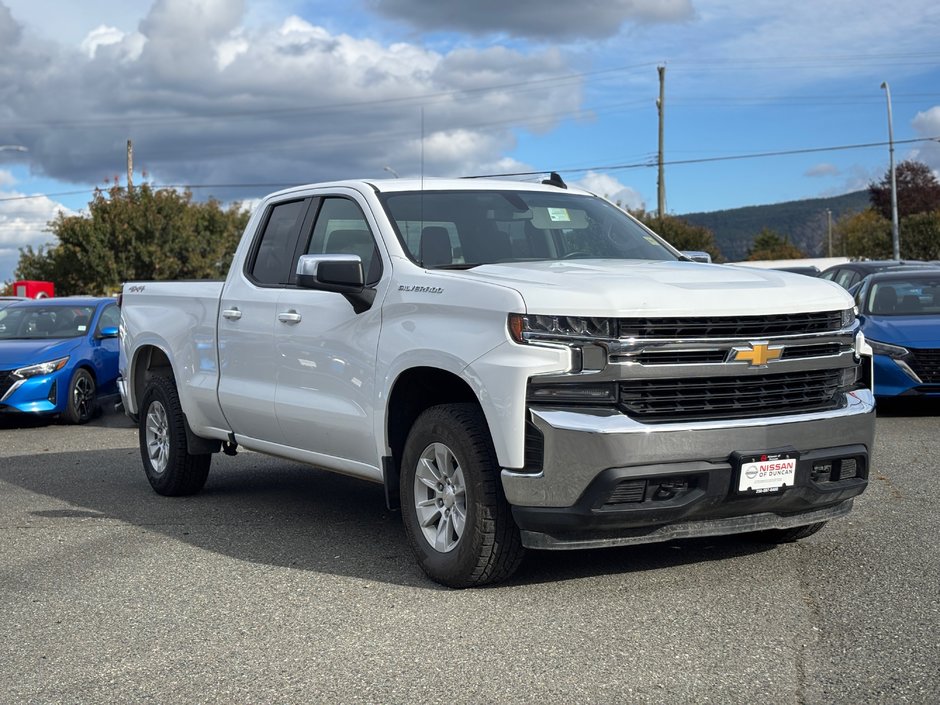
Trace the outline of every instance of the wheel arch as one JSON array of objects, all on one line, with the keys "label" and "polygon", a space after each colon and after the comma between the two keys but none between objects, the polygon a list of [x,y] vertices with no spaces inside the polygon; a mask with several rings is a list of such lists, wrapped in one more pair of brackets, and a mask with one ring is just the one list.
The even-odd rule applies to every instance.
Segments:
[{"label": "wheel arch", "polygon": [[399,470],[406,440],[409,432],[418,416],[430,407],[448,403],[473,403],[482,407],[478,398],[468,382],[456,374],[436,367],[420,366],[403,370],[392,385],[386,410],[385,434],[387,447],[391,454],[383,459],[383,471],[387,502],[390,509],[399,507],[398,485]]}]

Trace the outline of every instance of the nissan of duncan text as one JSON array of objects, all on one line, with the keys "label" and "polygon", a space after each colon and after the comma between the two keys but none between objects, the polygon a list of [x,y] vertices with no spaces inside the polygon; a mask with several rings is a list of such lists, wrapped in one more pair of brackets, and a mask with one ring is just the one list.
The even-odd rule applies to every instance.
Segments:
[{"label": "nissan of duncan text", "polygon": [[121,300],[119,387],[125,412],[138,424],[142,465],[153,490],[167,496],[192,495],[205,486],[213,454],[251,450],[383,485],[387,507],[401,512],[405,541],[428,578],[455,588],[505,580],[516,571],[527,550],[567,550],[660,542],[683,537],[726,535],[777,543],[803,539],[848,512],[867,485],[874,431],[871,351],[859,329],[852,297],[836,284],[798,274],[694,261],[630,215],[596,194],[568,186],[555,174],[538,184],[497,180],[358,180],[300,186],[269,195],[254,210],[224,281],[127,282]]}]

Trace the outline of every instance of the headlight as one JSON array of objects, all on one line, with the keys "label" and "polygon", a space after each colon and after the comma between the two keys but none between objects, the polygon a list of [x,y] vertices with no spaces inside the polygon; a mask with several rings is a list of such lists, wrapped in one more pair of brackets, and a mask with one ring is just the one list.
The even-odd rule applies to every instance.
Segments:
[{"label": "headlight", "polygon": [[611,338],[615,327],[613,321],[607,318],[518,314],[510,314],[508,321],[509,330],[513,340],[519,343],[525,343],[531,340],[538,340],[571,343],[577,340]]},{"label": "headlight", "polygon": [[857,307],[853,307],[842,311],[841,324],[841,328],[847,328],[851,326],[856,319],[857,313]]},{"label": "headlight", "polygon": [[909,355],[909,350],[903,347],[867,339],[867,342],[871,347],[874,353],[884,355],[894,359],[900,359]]},{"label": "headlight", "polygon": [[12,376],[18,379],[25,379],[37,376],[46,375],[50,374],[61,369],[67,364],[69,357],[66,357],[46,362],[20,368],[13,371]]}]

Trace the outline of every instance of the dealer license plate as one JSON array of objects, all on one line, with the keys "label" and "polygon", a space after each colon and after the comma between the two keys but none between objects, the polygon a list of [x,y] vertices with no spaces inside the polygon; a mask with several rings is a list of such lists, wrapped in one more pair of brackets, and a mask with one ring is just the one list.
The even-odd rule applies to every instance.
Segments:
[{"label": "dealer license plate", "polygon": [[793,453],[778,453],[774,454],[761,454],[742,457],[740,467],[738,489],[738,493],[754,493],[758,494],[779,492],[788,487],[793,487],[795,480],[797,459]]}]

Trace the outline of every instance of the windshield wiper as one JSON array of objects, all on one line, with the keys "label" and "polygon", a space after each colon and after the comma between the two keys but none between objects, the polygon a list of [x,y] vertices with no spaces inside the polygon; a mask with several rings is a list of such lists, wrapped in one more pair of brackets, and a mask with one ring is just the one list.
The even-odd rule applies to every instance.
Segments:
[{"label": "windshield wiper", "polygon": [[467,270],[481,265],[483,263],[457,263],[455,264],[445,264],[426,267],[429,269],[436,270]]}]

